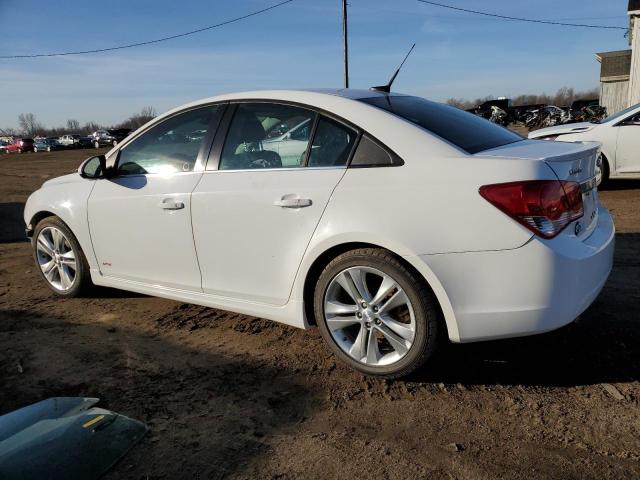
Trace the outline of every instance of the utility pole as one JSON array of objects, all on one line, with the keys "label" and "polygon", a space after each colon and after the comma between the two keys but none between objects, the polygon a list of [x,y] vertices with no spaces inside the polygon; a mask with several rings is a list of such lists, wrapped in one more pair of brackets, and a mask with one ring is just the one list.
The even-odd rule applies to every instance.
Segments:
[{"label": "utility pole", "polygon": [[348,60],[348,41],[347,18],[347,0],[342,0],[343,8],[343,44],[344,66],[344,87],[349,89],[349,83]]}]

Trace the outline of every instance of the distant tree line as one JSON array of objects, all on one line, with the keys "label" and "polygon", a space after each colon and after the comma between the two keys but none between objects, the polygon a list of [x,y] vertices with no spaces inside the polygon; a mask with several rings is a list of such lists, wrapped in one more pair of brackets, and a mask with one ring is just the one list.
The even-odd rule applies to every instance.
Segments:
[{"label": "distant tree line", "polygon": [[[599,89],[595,88],[584,91],[575,91],[574,88],[566,87],[562,87],[557,91],[555,95],[541,94],[524,94],[511,98],[513,106],[524,105],[528,105],[543,104],[561,106],[569,106],[574,100],[599,98]],[[478,106],[486,101],[497,99],[493,95],[473,100],[451,98],[446,101],[447,104],[463,109],[467,110]]]},{"label": "distant tree line", "polygon": [[157,116],[155,108],[151,106],[146,106],[140,112],[135,113],[122,122],[111,126],[107,126],[91,121],[81,125],[79,121],[75,119],[71,119],[67,120],[66,125],[62,126],[48,128],[41,122],[37,120],[36,116],[32,113],[21,113],[18,118],[18,128],[9,127],[5,128],[0,128],[0,136],[16,136],[21,135],[27,137],[43,136],[46,137],[58,137],[65,134],[75,134],[88,135],[97,130],[104,129],[109,129],[126,128],[134,130],[143,125]]}]

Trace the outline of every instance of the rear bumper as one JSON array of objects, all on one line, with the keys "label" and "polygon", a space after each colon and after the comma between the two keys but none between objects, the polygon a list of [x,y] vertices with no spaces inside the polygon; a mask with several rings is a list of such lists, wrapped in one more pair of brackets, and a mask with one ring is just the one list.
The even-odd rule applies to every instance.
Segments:
[{"label": "rear bumper", "polygon": [[511,250],[425,255],[419,257],[431,270],[439,280],[450,302],[458,329],[456,341],[468,342],[531,335],[556,329],[570,323],[592,303],[601,291],[612,268],[613,260],[615,228],[609,212],[600,205],[597,226],[587,240],[579,241],[573,235],[563,234],[549,241],[534,237],[522,247]]}]

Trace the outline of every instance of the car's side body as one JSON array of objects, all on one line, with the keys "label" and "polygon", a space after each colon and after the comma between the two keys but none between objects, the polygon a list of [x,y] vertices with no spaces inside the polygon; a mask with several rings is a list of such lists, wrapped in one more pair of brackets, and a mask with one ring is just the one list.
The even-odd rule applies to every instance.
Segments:
[{"label": "car's side body", "polygon": [[34,141],[34,151],[39,152],[59,150],[64,148],[56,139],[50,138],[40,138]]},{"label": "car's side body", "polygon": [[594,141],[600,143],[602,152],[608,164],[610,178],[640,178],[640,105],[635,105],[626,110],[604,120],[600,123],[579,123],[562,125],[536,130],[529,133],[529,139],[549,139],[566,142],[581,141]]},{"label": "car's side body", "polygon": [[58,137],[58,143],[63,146],[68,148],[80,146],[81,138],[80,134],[66,134]]},{"label": "car's side body", "polygon": [[[144,133],[183,112],[211,105],[220,107],[219,123],[208,133],[192,171],[172,175],[151,174],[119,179],[88,180],[75,173],[49,181],[29,198],[24,211],[29,231],[41,217],[52,214],[61,218],[74,233],[86,255],[93,283],[262,317],[303,328],[310,327],[308,285],[327,256],[358,246],[378,246],[394,253],[423,277],[437,298],[450,340],[457,342],[516,336],[551,330],[572,321],[597,296],[612,266],[613,224],[593,193],[591,216],[582,231],[563,233],[551,240],[541,239],[478,196],[480,186],[530,179],[558,181],[558,174],[575,175],[549,163],[569,155],[587,179],[595,176],[595,146],[586,143],[572,146],[529,141],[472,154],[393,114],[356,100],[358,95],[381,95],[369,92],[335,94],[327,91],[264,91],[214,97],[174,109],[140,128],[107,154],[107,163],[113,165],[122,151]],[[231,115],[238,105],[263,102],[299,106],[355,130],[360,138],[366,134],[401,159],[403,164],[363,168],[352,166],[227,170],[217,168]],[[304,208],[278,208],[279,202],[289,195],[314,199]],[[168,199],[179,205],[180,211],[160,211],[157,206]],[[580,280],[574,277],[577,270],[585,274]],[[478,291],[483,282],[489,288]]]},{"label": "car's side body", "polygon": [[34,143],[33,139],[29,138],[15,138],[13,142],[5,146],[6,152],[9,153],[14,152],[12,153],[32,152],[33,150]]}]

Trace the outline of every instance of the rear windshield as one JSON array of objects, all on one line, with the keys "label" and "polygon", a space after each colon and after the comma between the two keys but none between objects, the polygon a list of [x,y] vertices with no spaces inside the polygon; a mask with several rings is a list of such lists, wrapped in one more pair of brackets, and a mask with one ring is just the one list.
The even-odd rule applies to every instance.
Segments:
[{"label": "rear windshield", "polygon": [[475,115],[447,105],[429,101],[419,97],[390,95],[377,97],[365,98],[359,100],[397,115],[433,133],[463,150],[471,154],[523,140],[523,137],[505,128],[499,126]]}]

